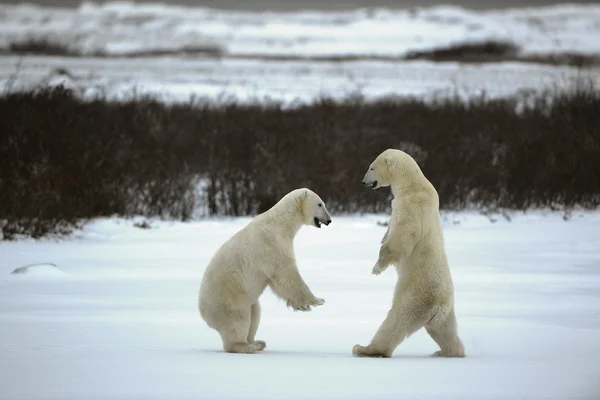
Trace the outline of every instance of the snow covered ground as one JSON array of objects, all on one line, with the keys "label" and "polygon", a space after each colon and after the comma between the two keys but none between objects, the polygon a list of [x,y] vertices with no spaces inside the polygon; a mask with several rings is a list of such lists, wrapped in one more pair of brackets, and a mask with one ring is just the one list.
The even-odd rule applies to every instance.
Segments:
[{"label": "snow covered ground", "polygon": [[[133,221],[99,220],[86,226],[84,231],[65,241],[40,241],[0,242],[0,398],[14,400],[57,399],[232,399],[241,398],[286,399],[599,399],[600,390],[600,212],[574,213],[571,221],[564,221],[559,214],[537,212],[491,223],[486,217],[468,213],[446,214],[445,228],[449,257],[455,282],[459,331],[469,356],[464,359],[434,359],[427,356],[437,348],[425,332],[419,332],[399,346],[392,359],[358,359],[350,356],[353,344],[366,344],[389,308],[395,277],[393,269],[378,277],[369,275],[384,228],[375,224],[386,216],[335,217],[331,226],[318,230],[306,226],[297,237],[296,246],[301,273],[316,294],[326,299],[326,304],[308,313],[294,313],[267,291],[262,298],[263,316],[258,336],[269,344],[266,352],[256,355],[223,354],[219,336],[202,323],[196,308],[197,293],[203,269],[218,245],[249,221],[245,218],[182,223],[153,222],[154,229],[144,230],[133,227]],[[28,273],[10,274],[17,267],[35,263],[55,263],[58,269],[48,266],[30,269]]]}]

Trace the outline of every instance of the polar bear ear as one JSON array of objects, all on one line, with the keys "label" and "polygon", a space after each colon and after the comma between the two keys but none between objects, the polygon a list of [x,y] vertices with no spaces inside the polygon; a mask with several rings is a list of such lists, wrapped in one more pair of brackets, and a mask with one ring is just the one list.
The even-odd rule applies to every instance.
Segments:
[{"label": "polar bear ear", "polygon": [[308,195],[308,191],[305,187],[304,189],[302,189],[298,197],[298,204],[299,204],[301,208],[303,213],[304,213],[304,209]]}]

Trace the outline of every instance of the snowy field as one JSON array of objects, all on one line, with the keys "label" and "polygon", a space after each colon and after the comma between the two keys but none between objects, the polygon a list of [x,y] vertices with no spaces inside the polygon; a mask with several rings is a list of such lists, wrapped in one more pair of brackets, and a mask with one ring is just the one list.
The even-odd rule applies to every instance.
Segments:
[{"label": "snowy field", "polygon": [[[333,223],[324,229],[302,228],[296,241],[297,256],[302,275],[316,295],[326,299],[326,304],[308,313],[292,312],[270,292],[264,293],[262,322],[257,337],[266,341],[269,348],[257,355],[233,355],[222,352],[220,338],[202,322],[196,308],[197,293],[203,269],[219,244],[248,222],[247,218],[184,223],[155,222],[152,230],[135,229],[132,221],[102,220],[91,223],[72,238],[61,242],[41,241],[0,242],[0,398],[9,400],[128,399],[472,399],[599,399],[600,391],[600,212],[575,213],[566,223],[558,213],[517,215],[509,222],[501,218],[494,223],[482,216],[468,213],[446,214],[445,229],[448,252],[455,283],[459,332],[467,351],[466,359],[436,359],[427,357],[437,349],[433,341],[422,330],[402,344],[391,359],[361,359],[350,357],[353,344],[367,344],[389,308],[396,273],[391,269],[378,278],[370,275],[384,228],[375,224],[386,216],[333,217]],[[34,263],[55,263],[60,269],[36,267],[23,274],[10,274],[17,267]]]},{"label": "snowy field", "polygon": [[[396,10],[373,8],[345,11],[268,12],[219,10],[208,8],[120,2],[110,2],[104,4],[86,3],[76,8],[52,8],[29,5],[0,5],[0,51],[0,87],[20,90],[65,82],[86,97],[105,95],[111,98],[143,94],[155,95],[166,101],[187,101],[192,97],[214,100],[233,97],[241,101],[309,102],[322,95],[340,98],[359,93],[370,99],[391,96],[487,95],[497,97],[557,86],[565,87],[580,76],[600,84],[600,66],[584,69],[508,62],[480,65],[475,64],[387,61],[376,57],[404,57],[408,52],[433,49],[455,44],[492,40],[511,42],[520,48],[521,55],[600,54],[600,5],[568,5],[489,11],[476,11],[450,6]],[[43,39],[81,56],[77,57],[21,56],[9,53],[12,44]],[[309,57],[323,57],[327,60],[313,61]]]},{"label": "snowy field", "polygon": [[262,55],[300,57],[311,56],[401,56],[409,51],[430,49],[455,43],[484,40],[504,40],[517,43],[527,55],[563,52],[593,54],[600,53],[600,5],[562,5],[545,7],[482,11],[475,11],[453,6],[443,6],[397,10],[381,8],[367,8],[349,11],[321,11],[269,12],[220,10],[210,8],[174,6],[161,4],[120,2],[97,3],[87,2],[76,8],[50,8],[25,4],[0,6],[0,49],[7,49],[10,43],[28,38],[42,38],[58,42],[84,54],[130,55],[142,52],[213,49],[218,49],[226,56],[252,56]]}]

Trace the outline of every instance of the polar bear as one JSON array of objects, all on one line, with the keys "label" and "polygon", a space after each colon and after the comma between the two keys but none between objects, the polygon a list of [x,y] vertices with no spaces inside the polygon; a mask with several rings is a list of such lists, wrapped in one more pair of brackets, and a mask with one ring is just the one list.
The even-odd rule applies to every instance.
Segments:
[{"label": "polar bear", "polygon": [[365,186],[375,188],[390,186],[393,194],[392,212],[387,231],[383,237],[378,259],[372,271],[376,275],[380,275],[390,264],[396,267],[398,275],[392,306],[383,322],[368,346],[354,345],[353,355],[363,357],[390,357],[397,346],[406,338],[423,326],[440,348],[433,356],[448,357],[464,357],[464,347],[457,334],[457,326],[454,308],[454,289],[445,251],[442,227],[439,211],[439,201],[437,191],[426,178],[413,158],[403,151],[388,149],[379,155],[370,166],[363,180]]},{"label": "polar bear", "polygon": [[310,225],[320,228],[321,224],[330,225],[331,219],[324,203],[318,195],[309,189],[303,188],[291,191],[270,209],[254,218],[248,225],[234,235],[220,247],[210,261],[204,273],[199,294],[199,309],[202,317],[208,326],[218,331],[221,336],[224,350],[233,353],[255,353],[264,349],[266,345],[264,341],[255,339],[261,316],[259,297],[268,286],[294,310],[309,311],[311,307],[325,304],[323,299],[315,297],[300,275],[296,262],[293,243],[296,234],[303,225]]}]

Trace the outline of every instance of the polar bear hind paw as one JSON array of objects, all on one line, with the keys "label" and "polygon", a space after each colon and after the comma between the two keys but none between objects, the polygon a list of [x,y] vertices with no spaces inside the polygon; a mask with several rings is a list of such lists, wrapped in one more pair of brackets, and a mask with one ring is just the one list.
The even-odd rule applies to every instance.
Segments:
[{"label": "polar bear hind paw", "polygon": [[256,341],[251,343],[241,343],[226,345],[223,349],[228,353],[249,354],[253,354],[263,350],[266,346],[265,342],[260,341]]},{"label": "polar bear hind paw", "polygon": [[249,343],[246,348],[245,351],[246,354],[253,354],[263,350],[264,348],[260,343],[254,342],[253,343]]},{"label": "polar bear hind paw", "polygon": [[253,342],[249,344],[258,346],[258,351],[261,351],[265,349],[266,347],[266,342],[261,340],[256,340]]},{"label": "polar bear hind paw", "polygon": [[352,352],[354,356],[359,357],[382,358],[389,358],[390,356],[374,349],[370,348],[369,346],[365,347],[362,346],[357,344],[353,348]]},{"label": "polar bear hind paw", "polygon": [[431,357],[436,357],[455,358],[460,358],[465,357],[464,353],[461,354],[461,353],[456,354],[445,352],[441,350],[438,350],[431,355]]}]

